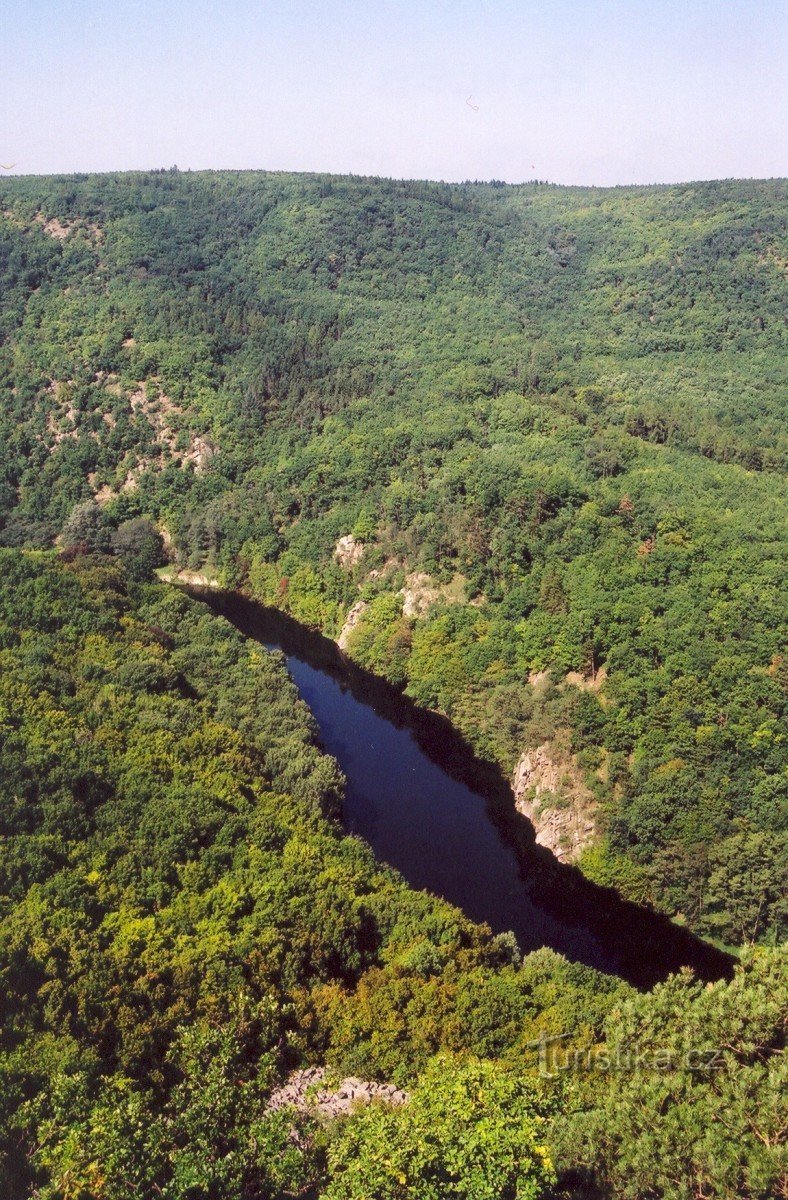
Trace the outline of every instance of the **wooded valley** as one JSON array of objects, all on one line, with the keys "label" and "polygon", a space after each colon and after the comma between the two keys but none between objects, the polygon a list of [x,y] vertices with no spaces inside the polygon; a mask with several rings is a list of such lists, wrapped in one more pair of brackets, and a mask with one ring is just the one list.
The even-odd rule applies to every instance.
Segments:
[{"label": "wooded valley", "polygon": [[[786,792],[786,188],[780,179],[612,189],[428,183],[334,176],[160,172],[0,180],[0,967],[4,1030],[0,1116],[5,1194],[44,1200],[320,1196],[339,1198],[762,1197],[784,1194],[784,1041],[788,859]],[[565,810],[581,788],[594,825],[576,860],[589,878],[672,917],[740,956],[733,980],[705,985],[679,974],[646,994],[543,949],[531,955],[407,884],[339,825],[343,780],[281,663],[153,574],[166,561],[253,597],[339,639],[353,659],[449,717],[479,754],[511,777],[525,752],[547,744],[566,774],[548,803]],[[407,1105],[372,1107],[328,1126],[309,1112],[269,1111],[266,1099],[290,1070],[312,1063],[406,1089]],[[540,1071],[537,1042],[551,1035],[586,1064],[630,1047],[670,1058],[671,1069]]]}]

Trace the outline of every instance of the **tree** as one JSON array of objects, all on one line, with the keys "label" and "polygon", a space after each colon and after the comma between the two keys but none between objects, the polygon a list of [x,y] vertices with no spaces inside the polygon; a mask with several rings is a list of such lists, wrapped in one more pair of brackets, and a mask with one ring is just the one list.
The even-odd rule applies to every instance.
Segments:
[{"label": "tree", "polygon": [[61,536],[65,547],[79,547],[88,552],[106,553],[110,548],[110,525],[102,509],[92,499],[76,504],[64,523]]},{"label": "tree", "polygon": [[134,518],[121,523],[111,536],[112,551],[124,559],[128,574],[134,579],[142,581],[150,577],[156,567],[161,566],[165,560],[163,539],[152,523],[144,518]]},{"label": "tree", "polygon": [[589,1106],[561,1124],[558,1153],[576,1183],[578,1174],[619,1200],[730,1200],[766,1200],[787,1194],[788,1180],[784,1151],[787,1128],[784,1100],[788,1077],[784,1054],[786,1009],[788,1005],[788,956],[785,950],[760,949],[746,954],[732,981],[703,986],[686,972],[627,1002],[607,1019],[606,1044],[598,1059]]},{"label": "tree", "polygon": [[329,1148],[330,1183],[324,1194],[326,1200],[427,1200],[537,1200],[554,1180],[553,1166],[545,1142],[548,1118],[559,1108],[557,1097],[517,1073],[488,1060],[439,1058],[430,1063],[408,1103],[396,1109],[375,1103],[349,1119]]},{"label": "tree", "polygon": [[726,839],[710,852],[711,873],[708,880],[705,911],[705,924],[717,934],[731,942],[748,944],[766,937],[778,942],[783,939],[788,925],[788,850],[784,836],[770,832],[744,830]]}]

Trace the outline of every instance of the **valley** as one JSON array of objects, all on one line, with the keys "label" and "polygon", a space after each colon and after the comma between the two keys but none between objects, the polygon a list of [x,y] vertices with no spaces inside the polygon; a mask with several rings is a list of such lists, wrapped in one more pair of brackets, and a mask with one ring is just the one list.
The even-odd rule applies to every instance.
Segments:
[{"label": "valley", "polygon": [[0,178],[0,1191],[14,1200],[439,1200],[770,1200],[784,1193],[788,889],[785,618],[788,185],[782,178],[608,188],[178,169]]}]

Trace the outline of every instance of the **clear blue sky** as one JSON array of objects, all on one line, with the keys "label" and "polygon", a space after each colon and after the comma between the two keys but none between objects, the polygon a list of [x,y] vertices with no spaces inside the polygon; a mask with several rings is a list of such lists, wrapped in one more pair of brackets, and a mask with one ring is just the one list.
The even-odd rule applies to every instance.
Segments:
[{"label": "clear blue sky", "polygon": [[0,161],[23,173],[127,169],[160,166],[310,170],[449,179],[488,178],[606,184],[788,174],[788,10],[785,0],[373,0],[224,0],[3,0],[0,10]]}]

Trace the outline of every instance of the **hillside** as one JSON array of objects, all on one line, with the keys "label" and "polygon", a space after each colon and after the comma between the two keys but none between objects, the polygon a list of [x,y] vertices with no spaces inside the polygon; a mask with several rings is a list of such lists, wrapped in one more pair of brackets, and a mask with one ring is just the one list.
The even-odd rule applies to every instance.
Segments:
[{"label": "hillside", "polygon": [[[780,1156],[786,975],[785,952],[766,948],[747,954],[730,982],[697,983],[685,972],[641,996],[624,983],[542,949],[521,960],[511,936],[495,937],[440,900],[413,891],[331,818],[344,786],[335,764],[314,746],[314,725],[277,656],[269,655],[178,591],[140,581],[136,557],[1,551],[0,563],[0,1191],[11,1200],[131,1200],[282,1200],[296,1196],[333,1200],[627,1196],[771,1198],[785,1185]],[[318,1112],[274,1102],[293,1069],[327,1063],[333,1080],[357,1076],[402,1088],[397,1108],[378,1104],[327,1123]],[[635,1047],[639,1068],[625,1065]]]},{"label": "hillside", "polygon": [[339,637],[351,608],[356,619],[342,639],[357,660],[407,687],[416,701],[445,711],[481,752],[512,776],[524,754],[546,744],[561,751],[569,783],[556,806],[594,802],[595,835],[579,858],[587,874],[731,944],[780,939],[785,929],[785,624],[786,182],[717,183],[615,190],[434,184],[334,177],[160,172],[147,174],[0,181],[0,537],[6,546],[49,546],[77,504],[96,498],[102,515],[82,530],[146,515],[165,529],[177,558]]}]

